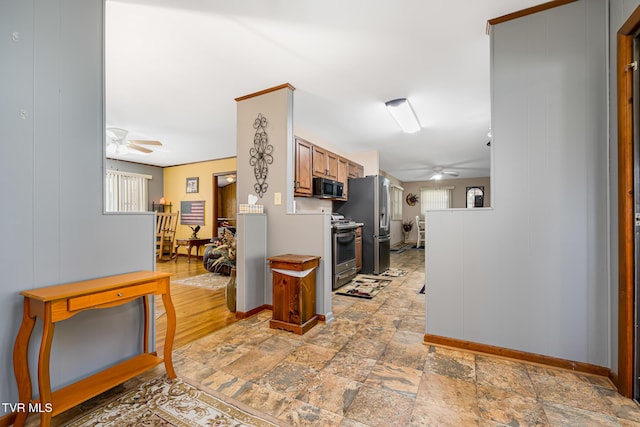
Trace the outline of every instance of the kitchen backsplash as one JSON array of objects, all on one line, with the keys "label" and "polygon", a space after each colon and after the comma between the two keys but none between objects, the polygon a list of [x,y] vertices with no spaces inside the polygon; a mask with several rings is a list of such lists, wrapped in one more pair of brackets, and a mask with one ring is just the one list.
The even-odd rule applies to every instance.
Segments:
[{"label": "kitchen backsplash", "polygon": [[295,197],[296,212],[332,212],[332,201],[327,199],[322,199],[311,197]]}]

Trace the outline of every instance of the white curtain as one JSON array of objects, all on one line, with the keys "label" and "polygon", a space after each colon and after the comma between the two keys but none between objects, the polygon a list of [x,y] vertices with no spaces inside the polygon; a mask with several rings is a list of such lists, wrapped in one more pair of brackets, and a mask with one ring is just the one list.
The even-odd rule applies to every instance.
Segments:
[{"label": "white curtain", "polygon": [[108,170],[106,174],[106,184],[105,197],[106,211],[111,212],[142,212],[147,211],[148,197],[148,180],[152,178],[150,175],[145,175],[127,172]]},{"label": "white curtain", "polygon": [[429,209],[437,209],[452,208],[452,195],[454,188],[453,186],[448,186],[446,187],[440,187],[436,188],[430,187],[424,187],[420,189],[421,193],[420,202],[421,200],[421,213]]}]

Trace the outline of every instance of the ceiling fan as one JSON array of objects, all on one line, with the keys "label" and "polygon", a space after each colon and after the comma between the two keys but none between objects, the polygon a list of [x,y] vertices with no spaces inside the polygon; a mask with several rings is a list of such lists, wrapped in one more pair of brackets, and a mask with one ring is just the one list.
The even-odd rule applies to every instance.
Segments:
[{"label": "ceiling fan", "polygon": [[107,154],[116,154],[123,155],[135,150],[142,153],[148,154],[154,151],[142,145],[156,146],[162,146],[161,141],[151,140],[127,139],[128,131],[124,129],[112,127],[106,129]]},{"label": "ceiling fan", "polygon": [[430,179],[435,180],[439,180],[443,178],[445,176],[458,177],[460,173],[454,170],[446,170],[441,167],[437,166],[432,168],[433,174]]}]

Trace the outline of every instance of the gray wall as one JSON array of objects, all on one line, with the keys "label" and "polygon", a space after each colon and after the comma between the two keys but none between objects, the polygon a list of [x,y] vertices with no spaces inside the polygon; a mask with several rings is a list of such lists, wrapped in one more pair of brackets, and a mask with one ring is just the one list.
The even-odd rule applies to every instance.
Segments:
[{"label": "gray wall", "polygon": [[[162,167],[148,165],[112,159],[106,159],[105,166],[107,170],[112,170],[151,175],[152,179],[148,181],[148,205],[147,210],[152,211],[152,202],[158,203],[164,194],[164,172]],[[173,211],[179,210],[179,206],[173,208]]]},{"label": "gray wall", "polygon": [[[0,269],[2,276],[0,299],[0,394],[0,402],[16,402],[18,397],[12,366],[12,348],[22,315],[22,290],[131,271],[154,268],[153,245],[153,214],[103,215],[103,138],[104,134],[103,87],[103,0],[22,0],[2,2],[0,6],[0,28],[5,36],[0,39],[0,180],[0,197],[6,210],[0,223],[0,233],[5,243],[0,250]],[[56,326],[51,357],[52,386],[56,388],[132,355],[141,349],[141,306],[136,302],[116,308],[83,313]],[[38,322],[31,341],[30,360],[33,378],[42,325]],[[13,41],[11,34],[19,33],[18,41]]]},{"label": "gray wall", "polygon": [[599,0],[584,0],[494,26],[492,30],[492,209],[429,212],[427,219],[427,333],[610,367],[610,293],[608,251],[607,75],[606,3]]}]

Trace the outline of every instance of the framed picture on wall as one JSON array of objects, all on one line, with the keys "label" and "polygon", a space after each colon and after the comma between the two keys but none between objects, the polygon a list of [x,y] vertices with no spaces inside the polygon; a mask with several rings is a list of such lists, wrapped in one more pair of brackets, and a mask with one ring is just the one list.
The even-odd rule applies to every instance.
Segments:
[{"label": "framed picture on wall", "polygon": [[186,178],[186,193],[198,193],[199,191],[199,178],[197,177],[189,177],[191,178]]}]

